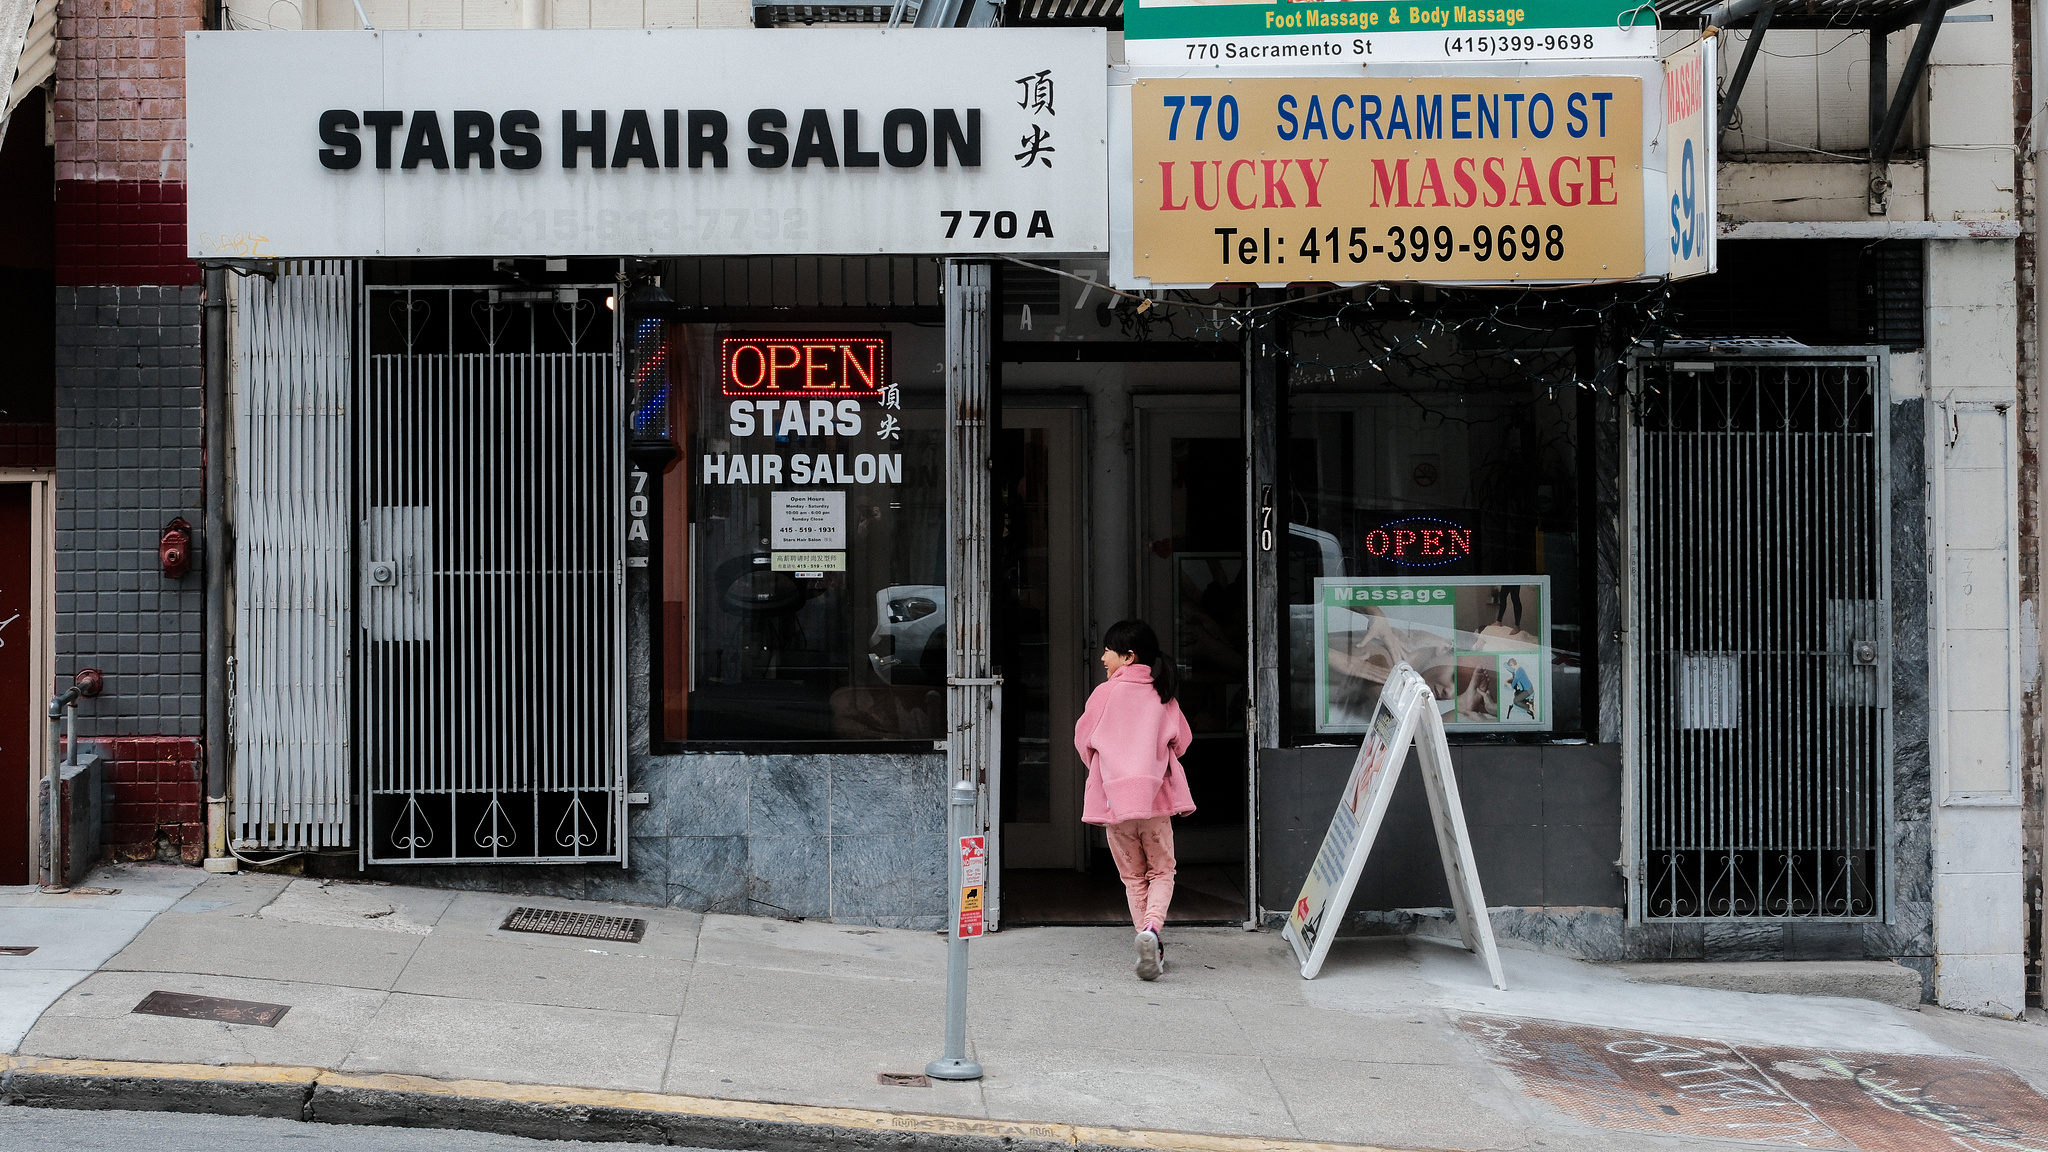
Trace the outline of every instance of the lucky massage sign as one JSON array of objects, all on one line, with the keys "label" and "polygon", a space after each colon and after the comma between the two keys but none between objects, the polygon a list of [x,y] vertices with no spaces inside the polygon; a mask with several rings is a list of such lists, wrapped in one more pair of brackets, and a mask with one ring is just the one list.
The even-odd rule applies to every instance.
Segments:
[{"label": "lucky massage sign", "polygon": [[1252,282],[1416,280],[1420,281],[1541,282],[1622,280],[1644,274],[1643,84],[1634,76],[1141,80],[1132,83],[1133,272],[1154,286]]}]

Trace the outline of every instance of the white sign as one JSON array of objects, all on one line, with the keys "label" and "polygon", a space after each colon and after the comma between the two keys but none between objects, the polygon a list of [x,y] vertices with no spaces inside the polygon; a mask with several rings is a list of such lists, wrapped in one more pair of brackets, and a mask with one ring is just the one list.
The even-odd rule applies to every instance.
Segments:
[{"label": "white sign", "polygon": [[1081,254],[1107,251],[1105,37],[1103,29],[831,29],[300,32],[289,37],[201,31],[187,33],[188,251],[193,258],[842,254]]},{"label": "white sign", "polygon": [[845,517],[845,495],[844,491],[810,492],[777,491],[771,494],[773,551],[818,550],[842,551],[846,548]]},{"label": "white sign", "polygon": [[1314,979],[1326,958],[1388,808],[1411,745],[1416,747],[1436,831],[1438,844],[1464,946],[1482,955],[1495,988],[1506,988],[1473,856],[1444,729],[1431,687],[1414,669],[1402,662],[1388,678],[1328,831],[1282,932],[1297,954],[1303,979]]},{"label": "white sign", "polygon": [[1716,272],[1718,234],[1716,40],[1702,39],[1664,59],[1668,167],[1671,279],[1678,279]]}]

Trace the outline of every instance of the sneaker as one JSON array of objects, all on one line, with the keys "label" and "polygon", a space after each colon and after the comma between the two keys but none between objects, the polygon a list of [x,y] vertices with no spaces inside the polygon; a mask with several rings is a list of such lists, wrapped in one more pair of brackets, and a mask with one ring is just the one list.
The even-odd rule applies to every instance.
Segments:
[{"label": "sneaker", "polygon": [[1159,937],[1156,931],[1148,927],[1137,933],[1135,943],[1137,958],[1135,969],[1136,974],[1140,979],[1148,981],[1156,980],[1162,971]]}]

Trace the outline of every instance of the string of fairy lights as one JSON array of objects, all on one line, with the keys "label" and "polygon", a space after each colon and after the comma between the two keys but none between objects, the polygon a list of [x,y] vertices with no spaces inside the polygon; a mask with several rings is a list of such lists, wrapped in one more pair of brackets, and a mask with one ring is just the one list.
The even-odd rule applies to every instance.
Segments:
[{"label": "string of fairy lights", "polygon": [[1576,389],[1613,397],[1630,394],[1628,363],[1624,355],[1600,356],[1595,349],[1615,350],[1668,335],[1670,289],[1667,281],[1553,287],[1451,288],[1416,284],[1292,290],[1279,302],[1242,304],[1248,289],[1136,292],[1104,288],[1099,281],[1060,268],[1012,258],[1012,263],[1086,284],[1112,298],[1104,318],[1128,340],[1233,341],[1270,314],[1283,320],[1292,337],[1281,346],[1293,390],[1382,388],[1401,393],[1452,423],[1471,419],[1425,398],[1444,392],[1539,393],[1550,400]]}]

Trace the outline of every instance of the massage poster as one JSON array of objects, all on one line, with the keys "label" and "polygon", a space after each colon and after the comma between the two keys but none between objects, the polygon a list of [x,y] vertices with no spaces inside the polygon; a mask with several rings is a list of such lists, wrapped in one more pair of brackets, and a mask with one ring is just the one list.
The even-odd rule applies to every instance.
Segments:
[{"label": "massage poster", "polygon": [[1314,581],[1316,732],[1336,734],[1368,732],[1382,688],[1395,667],[1406,662],[1432,689],[1443,724],[1451,731],[1548,731],[1552,725],[1550,578],[1539,574],[1392,578],[1334,577]]}]

